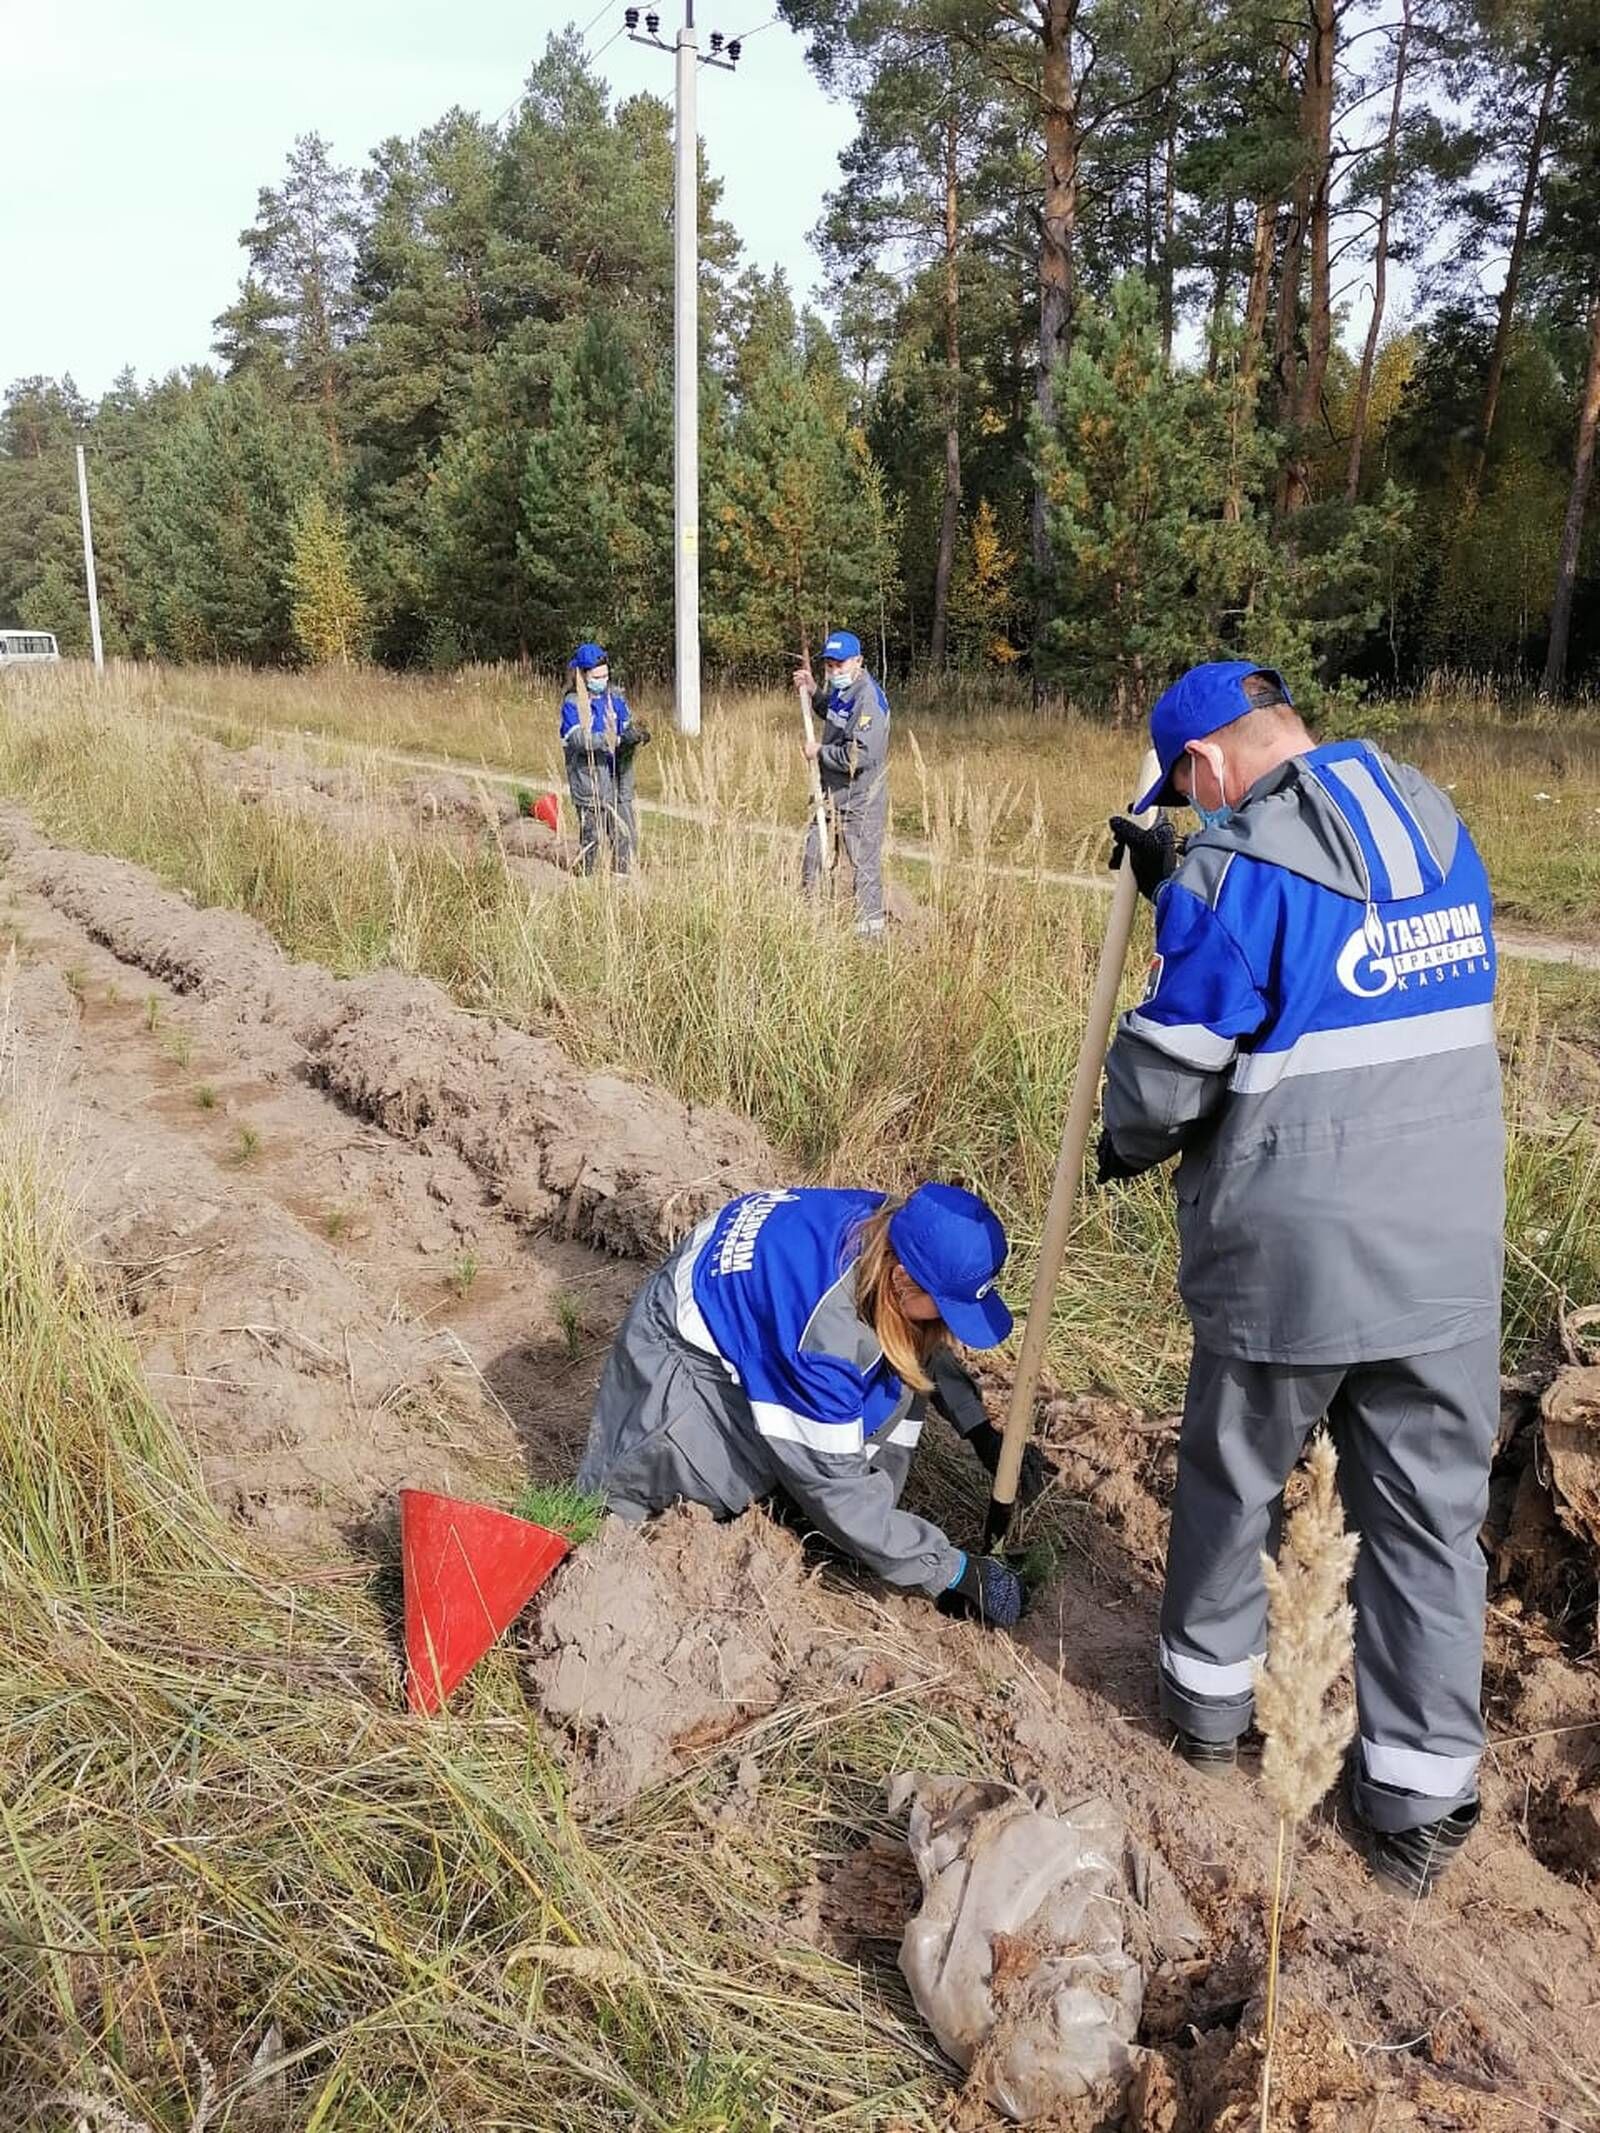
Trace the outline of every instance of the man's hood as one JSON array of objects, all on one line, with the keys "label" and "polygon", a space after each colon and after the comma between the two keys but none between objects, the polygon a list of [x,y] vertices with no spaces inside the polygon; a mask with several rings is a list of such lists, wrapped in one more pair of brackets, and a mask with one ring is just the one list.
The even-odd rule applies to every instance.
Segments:
[{"label": "man's hood", "polygon": [[1343,896],[1368,904],[1403,901],[1439,890],[1454,860],[1460,822],[1448,797],[1412,766],[1396,763],[1367,742],[1353,741],[1318,747],[1290,760],[1257,782],[1226,821],[1190,837],[1189,847],[1235,852],[1283,868]]}]

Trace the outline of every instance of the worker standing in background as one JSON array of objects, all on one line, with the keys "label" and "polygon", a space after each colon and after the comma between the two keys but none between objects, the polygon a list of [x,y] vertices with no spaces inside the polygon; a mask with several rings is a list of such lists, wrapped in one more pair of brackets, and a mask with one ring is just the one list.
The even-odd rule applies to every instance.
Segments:
[{"label": "worker standing in background", "polygon": [[[924,1593],[996,1627],[1014,1627],[1025,1600],[1020,1578],[996,1559],[965,1555],[932,1523],[899,1507],[927,1400],[951,1421],[992,1475],[1002,1436],[987,1420],[977,1387],[948,1350],[952,1337],[980,1349],[1003,1342],[1013,1323],[996,1285],[1008,1249],[1002,1225],[981,1198],[954,1185],[924,1184],[903,1201],[859,1190],[777,1189],[744,1194],[701,1224],[638,1292],[606,1362],[578,1484],[623,1517],[639,1520],[686,1500],[731,1518],[768,1496],[783,1496],[825,1540],[892,1585]],[[1020,1493],[1028,1501],[1044,1486],[1049,1466],[1031,1446]]]},{"label": "worker standing in background", "polygon": [[606,841],[617,873],[630,872],[637,845],[633,761],[635,750],[649,741],[649,730],[633,718],[623,693],[610,685],[608,656],[600,645],[590,642],[578,646],[571,660],[571,684],[561,706],[560,729],[570,792],[579,820],[579,869],[592,874],[598,866],[602,840]]},{"label": "worker standing in background", "polygon": [[1134,807],[1191,805],[1202,824],[1179,857],[1172,830],[1113,821],[1118,850],[1156,901],[1156,951],[1145,1001],[1122,1018],[1107,1061],[1100,1179],[1133,1176],[1175,1155],[1181,1290],[1196,1338],[1180,1439],[1159,1647],[1160,1698],[1180,1751],[1198,1766],[1230,1766],[1252,1715],[1252,1665],[1265,1649],[1266,1601],[1259,1557],[1276,1542],[1284,1487],[1308,1435],[1325,1416],[1338,1448],[1340,1491],[1360,1544],[1353,1579],[1359,1741],[1351,1791],[1379,1876],[1412,1896],[1425,1894],[1477,1823],[1486,1568],[1479,1544],[1498,1420],[1505,1136],[1493,1014],[1496,968],[1489,886],[1477,850],[1447,797],[1420,773],[1358,740],[1315,746],[1278,674],[1245,661],[1195,667],[1157,701],[1149,722],[1161,777]]},{"label": "worker standing in background", "polygon": [[[807,760],[816,760],[833,828],[853,868],[856,932],[865,937],[881,936],[885,928],[882,856],[887,817],[887,760],[890,712],[884,690],[865,668],[860,641],[847,630],[830,633],[823,647],[824,689],[814,695],[814,711],[823,724],[820,740],[803,744]],[[803,887],[814,892],[822,875],[818,825],[813,821],[808,830],[802,873]],[[808,664],[795,673],[794,686],[815,693],[814,677]]]}]

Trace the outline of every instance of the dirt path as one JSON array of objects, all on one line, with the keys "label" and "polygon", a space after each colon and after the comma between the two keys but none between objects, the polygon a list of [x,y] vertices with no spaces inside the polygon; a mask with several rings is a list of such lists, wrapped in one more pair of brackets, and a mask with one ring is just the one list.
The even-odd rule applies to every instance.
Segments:
[{"label": "dirt path", "polygon": [[[337,760],[370,760],[425,776],[477,781],[493,790],[506,792],[529,783],[527,774],[513,774],[472,761],[362,745],[301,730],[276,729],[282,741],[318,748]],[[1600,971],[1600,943],[1575,940],[1538,930],[1497,923],[1497,945],[1502,956],[1514,960]],[[1109,874],[1057,869],[985,860],[981,870],[991,877],[1028,882],[1108,896],[1113,886]],[[917,866],[945,865],[957,872],[974,871],[969,861],[943,861],[927,846],[890,837],[884,845],[887,855]],[[714,827],[718,818],[706,810],[641,797],[635,802],[640,812],[702,827]],[[752,836],[792,845],[798,852],[805,829],[747,821],[742,826]],[[227,723],[195,710],[168,712],[183,720],[199,732],[212,734]]]}]

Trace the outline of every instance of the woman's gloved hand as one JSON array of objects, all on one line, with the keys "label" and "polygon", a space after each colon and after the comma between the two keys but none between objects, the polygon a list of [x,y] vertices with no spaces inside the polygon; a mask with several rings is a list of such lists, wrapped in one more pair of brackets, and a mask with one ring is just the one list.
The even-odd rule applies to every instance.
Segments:
[{"label": "woman's gloved hand", "polygon": [[1023,1580],[998,1558],[963,1554],[961,1573],[940,1597],[937,1603],[942,1613],[975,1620],[987,1627],[1011,1629],[1018,1624],[1028,1600]]},{"label": "woman's gloved hand", "polygon": [[632,720],[619,737],[619,750],[630,751],[634,748],[648,744],[651,739],[650,729],[642,721]]},{"label": "woman's gloved hand", "polygon": [[[1016,1500],[1023,1508],[1034,1503],[1051,1481],[1057,1477],[1058,1469],[1036,1442],[1030,1441],[1024,1448],[1020,1465]],[[968,1441],[979,1460],[992,1478],[997,1472],[1004,1440],[1003,1433],[986,1422],[968,1434]]]}]

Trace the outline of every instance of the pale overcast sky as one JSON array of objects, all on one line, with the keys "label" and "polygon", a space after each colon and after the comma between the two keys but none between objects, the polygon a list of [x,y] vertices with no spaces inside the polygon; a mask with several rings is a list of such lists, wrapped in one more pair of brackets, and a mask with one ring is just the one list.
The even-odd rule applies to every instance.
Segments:
[{"label": "pale overcast sky", "polygon": [[[209,357],[212,319],[234,296],[244,262],[236,237],[253,218],[258,187],[276,182],[294,136],[319,130],[342,160],[359,165],[385,135],[412,135],[456,104],[496,119],[511,105],[550,28],[597,19],[586,40],[615,96],[648,89],[671,99],[673,61],[617,37],[623,8],[586,0],[277,0],[270,10],[213,0],[86,0],[28,7],[0,3],[0,259],[0,387],[23,374],[71,372],[82,390],[98,395],[127,362],[144,378]],[[806,70],[799,41],[781,24],[751,38],[736,76],[701,68],[699,128],[749,263],[784,266],[803,295],[818,271],[806,240],[853,128],[847,110],[824,99]],[[774,0],[697,0],[699,32],[744,33],[772,17]],[[675,28],[680,8],[664,0],[663,24]]]}]

